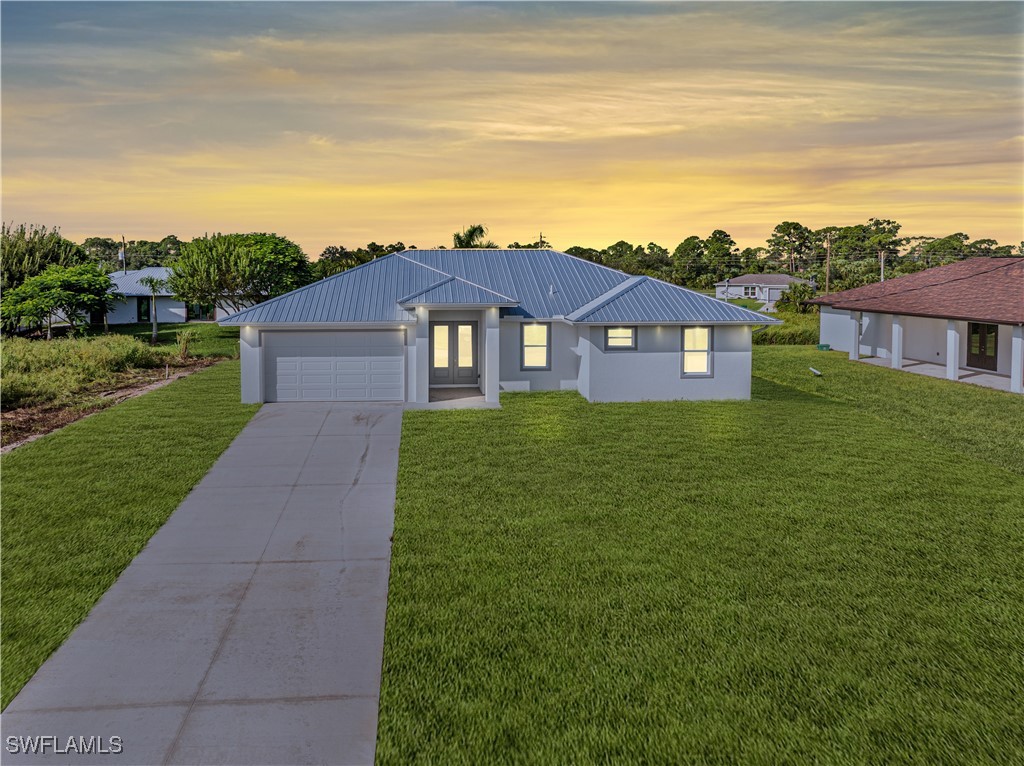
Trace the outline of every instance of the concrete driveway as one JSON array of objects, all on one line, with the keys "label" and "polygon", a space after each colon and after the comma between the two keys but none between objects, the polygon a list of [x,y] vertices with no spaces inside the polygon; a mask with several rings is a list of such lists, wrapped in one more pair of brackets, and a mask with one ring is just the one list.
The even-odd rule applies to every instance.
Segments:
[{"label": "concrete driveway", "polygon": [[[266,404],[64,644],[36,673],[3,715],[4,763],[227,764],[371,764],[374,757],[390,551],[402,411],[401,404]],[[113,736],[121,739],[123,752],[115,754],[23,756],[10,753],[8,737],[53,735],[65,751],[68,737],[100,738],[108,750]]]}]

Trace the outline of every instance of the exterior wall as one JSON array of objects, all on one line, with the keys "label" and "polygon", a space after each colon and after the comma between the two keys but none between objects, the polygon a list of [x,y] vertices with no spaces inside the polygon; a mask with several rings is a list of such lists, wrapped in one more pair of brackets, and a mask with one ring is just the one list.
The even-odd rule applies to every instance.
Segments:
[{"label": "exterior wall", "polygon": [[[168,297],[156,297],[157,323],[180,323],[186,321],[186,308],[184,303]],[[108,312],[107,324],[128,324],[137,322],[137,298],[129,295],[125,301],[117,302],[112,310]]]},{"label": "exterior wall", "polygon": [[863,312],[861,335],[860,354],[866,356],[871,356],[883,358],[890,358],[892,335],[892,316],[888,314],[879,314],[868,312]]},{"label": "exterior wall", "polygon": [[551,369],[542,371],[525,371],[521,369],[520,321],[501,321],[500,326],[500,390],[511,391],[550,390],[577,390],[580,369],[579,336],[577,327],[560,321],[551,321]]},{"label": "exterior wall", "polygon": [[836,309],[828,306],[821,306],[819,318],[819,343],[828,344],[834,350],[849,352],[852,338],[852,318],[849,311]]},{"label": "exterior wall", "polygon": [[682,330],[678,325],[666,326],[639,326],[636,351],[604,351],[604,327],[581,328],[581,345],[586,344],[587,370],[581,370],[580,379],[587,378],[585,386],[590,401],[601,402],[659,400],[749,399],[751,380],[751,328],[747,326],[718,326],[713,329],[712,376],[684,378],[681,373]]},{"label": "exterior wall", "polygon": [[[946,329],[947,321],[943,319],[903,316],[902,321],[904,332],[904,348],[903,353],[904,359],[929,362],[944,365],[946,361]],[[961,338],[966,332],[966,323],[962,323]]]},{"label": "exterior wall", "polygon": [[263,389],[263,363],[260,331],[254,327],[244,325],[240,330],[241,393],[241,399],[243,403],[260,403],[264,402]]},{"label": "exterior wall", "polygon": [[1012,343],[1013,327],[1008,325],[998,325],[997,350],[997,373],[1011,375],[1012,364],[1011,360],[1012,354]]}]

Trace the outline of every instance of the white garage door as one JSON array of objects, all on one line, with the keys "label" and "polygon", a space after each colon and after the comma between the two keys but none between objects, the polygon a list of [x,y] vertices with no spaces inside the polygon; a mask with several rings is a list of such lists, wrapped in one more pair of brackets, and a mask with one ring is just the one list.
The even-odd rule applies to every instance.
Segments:
[{"label": "white garage door", "polygon": [[265,400],[270,401],[383,401],[404,399],[404,338],[402,330],[380,330],[376,331],[291,332],[269,332],[264,334],[264,348]]}]

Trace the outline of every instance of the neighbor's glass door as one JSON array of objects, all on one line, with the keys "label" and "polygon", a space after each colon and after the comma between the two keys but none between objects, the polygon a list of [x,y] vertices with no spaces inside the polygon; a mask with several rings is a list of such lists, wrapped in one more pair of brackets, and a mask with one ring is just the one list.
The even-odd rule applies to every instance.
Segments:
[{"label": "neighbor's glass door", "polygon": [[998,326],[994,324],[968,323],[969,339],[966,366],[994,371],[997,367]]}]

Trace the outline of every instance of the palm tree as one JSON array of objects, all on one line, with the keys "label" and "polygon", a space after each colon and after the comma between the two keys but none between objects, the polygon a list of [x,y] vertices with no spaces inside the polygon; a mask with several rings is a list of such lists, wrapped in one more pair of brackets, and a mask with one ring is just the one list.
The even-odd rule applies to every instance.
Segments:
[{"label": "palm tree", "polygon": [[150,276],[146,276],[139,279],[140,283],[151,289],[151,299],[150,310],[152,327],[151,342],[154,346],[157,342],[158,336],[158,331],[157,308],[156,303],[157,291],[165,288],[165,280]]},{"label": "palm tree", "polygon": [[490,240],[483,241],[488,231],[484,225],[480,224],[475,224],[467,227],[461,232],[457,232],[453,234],[453,244],[454,248],[493,248],[497,247],[496,243]]}]

